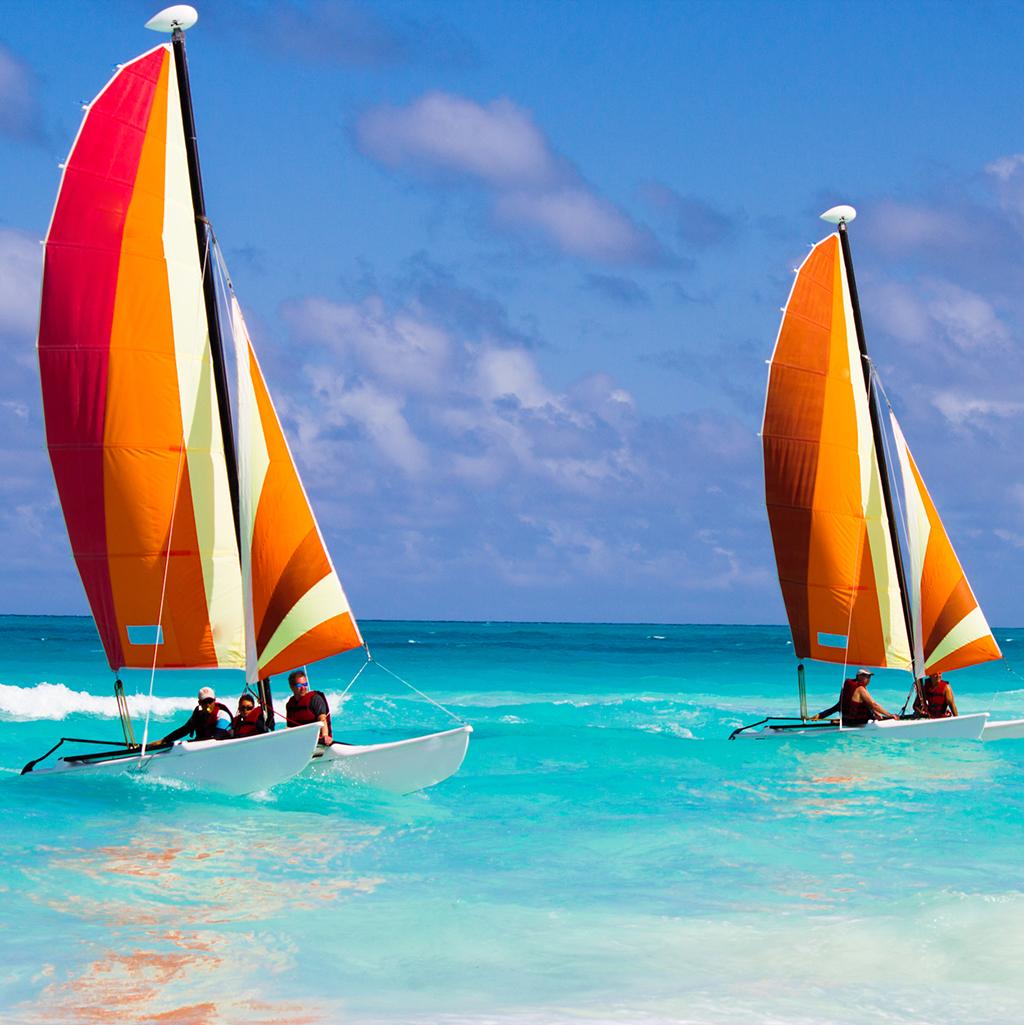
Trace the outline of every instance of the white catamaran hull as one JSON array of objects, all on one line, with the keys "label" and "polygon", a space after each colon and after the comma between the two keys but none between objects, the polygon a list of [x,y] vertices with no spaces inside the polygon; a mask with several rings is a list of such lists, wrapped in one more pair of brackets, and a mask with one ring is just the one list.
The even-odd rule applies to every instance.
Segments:
[{"label": "white catamaran hull", "polygon": [[308,769],[310,773],[322,777],[335,775],[393,793],[406,794],[432,786],[450,777],[460,768],[467,750],[472,727],[467,725],[456,729],[395,742],[361,746],[336,743],[326,748],[317,748]]},{"label": "white catamaran hull", "polygon": [[286,781],[301,772],[308,764],[319,734],[319,722],[290,729],[238,739],[178,742],[168,749],[145,754],[116,755],[98,760],[85,762],[61,759],[52,767],[34,769],[22,778],[66,778],[72,776],[88,780],[129,773],[187,784],[190,788],[232,796],[239,796],[263,790]]},{"label": "white catamaran hull", "polygon": [[859,727],[842,727],[835,721],[820,723],[809,722],[798,725],[774,726],[767,724],[761,728],[737,733],[736,737],[763,740],[814,737],[850,737],[886,739],[910,739],[979,740],[986,727],[988,712],[937,719],[916,719],[875,721]]},{"label": "white catamaran hull", "polygon": [[982,736],[983,741],[1011,739],[1024,739],[1024,719],[1016,719],[991,722],[986,723]]}]

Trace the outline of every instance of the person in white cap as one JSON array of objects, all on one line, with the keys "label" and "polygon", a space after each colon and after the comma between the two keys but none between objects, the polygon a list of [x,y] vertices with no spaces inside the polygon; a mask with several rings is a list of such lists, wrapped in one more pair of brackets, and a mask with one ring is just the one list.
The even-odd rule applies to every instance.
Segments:
[{"label": "person in white cap", "polygon": [[813,721],[826,718],[840,710],[843,726],[861,726],[872,720],[879,719],[894,719],[898,717],[887,711],[870,696],[867,689],[871,681],[872,672],[863,668],[858,670],[854,678],[845,680],[838,700],[833,706],[811,717]]},{"label": "person in white cap", "polygon": [[214,689],[208,686],[200,689],[197,696],[198,702],[189,719],[186,723],[165,736],[159,743],[171,743],[190,735],[196,740],[224,739],[230,737],[232,715],[229,708],[216,700]]}]

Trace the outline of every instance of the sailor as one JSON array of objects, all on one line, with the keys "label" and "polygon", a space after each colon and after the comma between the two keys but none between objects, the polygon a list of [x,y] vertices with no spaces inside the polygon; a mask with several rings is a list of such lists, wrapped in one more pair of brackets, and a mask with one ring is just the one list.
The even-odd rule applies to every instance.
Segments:
[{"label": "sailor", "polygon": [[861,726],[872,720],[898,718],[893,714],[888,712],[871,697],[867,690],[873,674],[868,669],[858,669],[855,678],[845,680],[838,700],[833,706],[811,717],[813,721],[826,718],[840,710],[843,726]]},{"label": "sailor", "polygon": [[236,738],[262,734],[268,732],[266,720],[261,706],[257,705],[252,694],[246,692],[241,695],[238,701],[238,713],[233,717],[231,725],[231,736]]},{"label": "sailor", "polygon": [[941,718],[958,715],[955,699],[951,687],[942,677],[941,671],[926,677],[915,684],[917,695],[914,705],[915,716],[919,718]]},{"label": "sailor", "polygon": [[230,737],[232,715],[228,707],[217,701],[213,687],[202,687],[197,694],[198,704],[185,724],[165,736],[159,743],[169,743],[191,735],[198,741],[214,739],[224,739]]},{"label": "sailor", "polygon": [[322,692],[310,690],[306,671],[299,669],[289,674],[288,681],[292,691],[292,697],[287,701],[285,711],[287,727],[291,727],[319,721],[321,725],[319,743],[329,747],[333,742],[330,711],[326,697]]}]

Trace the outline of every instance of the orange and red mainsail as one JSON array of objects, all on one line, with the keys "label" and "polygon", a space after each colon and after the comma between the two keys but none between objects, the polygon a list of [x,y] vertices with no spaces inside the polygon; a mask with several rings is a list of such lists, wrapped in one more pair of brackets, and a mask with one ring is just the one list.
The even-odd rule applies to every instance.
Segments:
[{"label": "orange and red mainsail", "polygon": [[914,653],[919,675],[957,669],[1001,658],[1001,653],[968,582],[914,460],[895,415],[890,414],[905,498],[909,569],[909,585],[915,630]]},{"label": "orange and red mainsail", "polygon": [[798,657],[834,662],[910,669],[910,649],[902,608],[893,546],[888,525],[847,276],[837,233],[817,243],[799,269],[785,310],[771,365],[762,432],[767,506],[784,600]]},{"label": "orange and red mainsail", "polygon": [[41,316],[38,345],[48,446],[74,555],[111,667],[151,665],[160,667],[233,666],[244,664],[241,582],[218,416],[176,70],[169,45],[162,45],[122,67],[88,109],[66,166],[46,244]]},{"label": "orange and red mainsail", "polygon": [[357,645],[362,642],[295,472],[254,355],[245,355],[242,429],[247,446],[240,463],[253,479],[240,479],[245,552],[236,539],[227,465],[238,456],[224,449],[203,283],[205,252],[200,252],[176,67],[171,47],[165,43],[121,67],[90,106],[67,162],[46,242],[41,317],[38,344],[48,447],[74,556],[111,667],[255,667],[265,676]]}]

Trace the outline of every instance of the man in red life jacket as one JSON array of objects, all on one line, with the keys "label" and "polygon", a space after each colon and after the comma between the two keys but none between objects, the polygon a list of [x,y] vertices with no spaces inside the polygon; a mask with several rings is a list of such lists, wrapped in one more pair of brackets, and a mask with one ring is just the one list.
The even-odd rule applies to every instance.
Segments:
[{"label": "man in red life jacket", "polygon": [[238,700],[238,714],[232,719],[231,730],[232,737],[236,738],[262,734],[268,732],[266,721],[262,708],[257,705],[252,695],[244,692]]},{"label": "man in red life jacket", "polygon": [[951,687],[938,672],[915,683],[916,697],[914,708],[915,716],[919,718],[940,718],[959,715]]},{"label": "man in red life jacket", "polygon": [[310,690],[307,676],[304,670],[295,670],[289,676],[288,681],[292,691],[292,697],[287,701],[285,711],[287,727],[291,727],[319,721],[321,725],[319,743],[326,746],[333,743],[330,711],[326,697],[322,692]]},{"label": "man in red life jacket", "polygon": [[214,739],[225,739],[229,737],[232,717],[229,708],[216,700],[215,691],[209,687],[202,687],[198,693],[198,702],[188,721],[180,727],[165,736],[159,743],[168,743],[179,740],[189,735],[198,741]]},{"label": "man in red life jacket", "polygon": [[811,717],[813,721],[826,718],[840,710],[843,726],[859,726],[876,719],[894,719],[898,717],[888,712],[871,697],[867,689],[873,674],[865,669],[859,669],[854,679],[845,679],[838,701],[833,706]]}]

